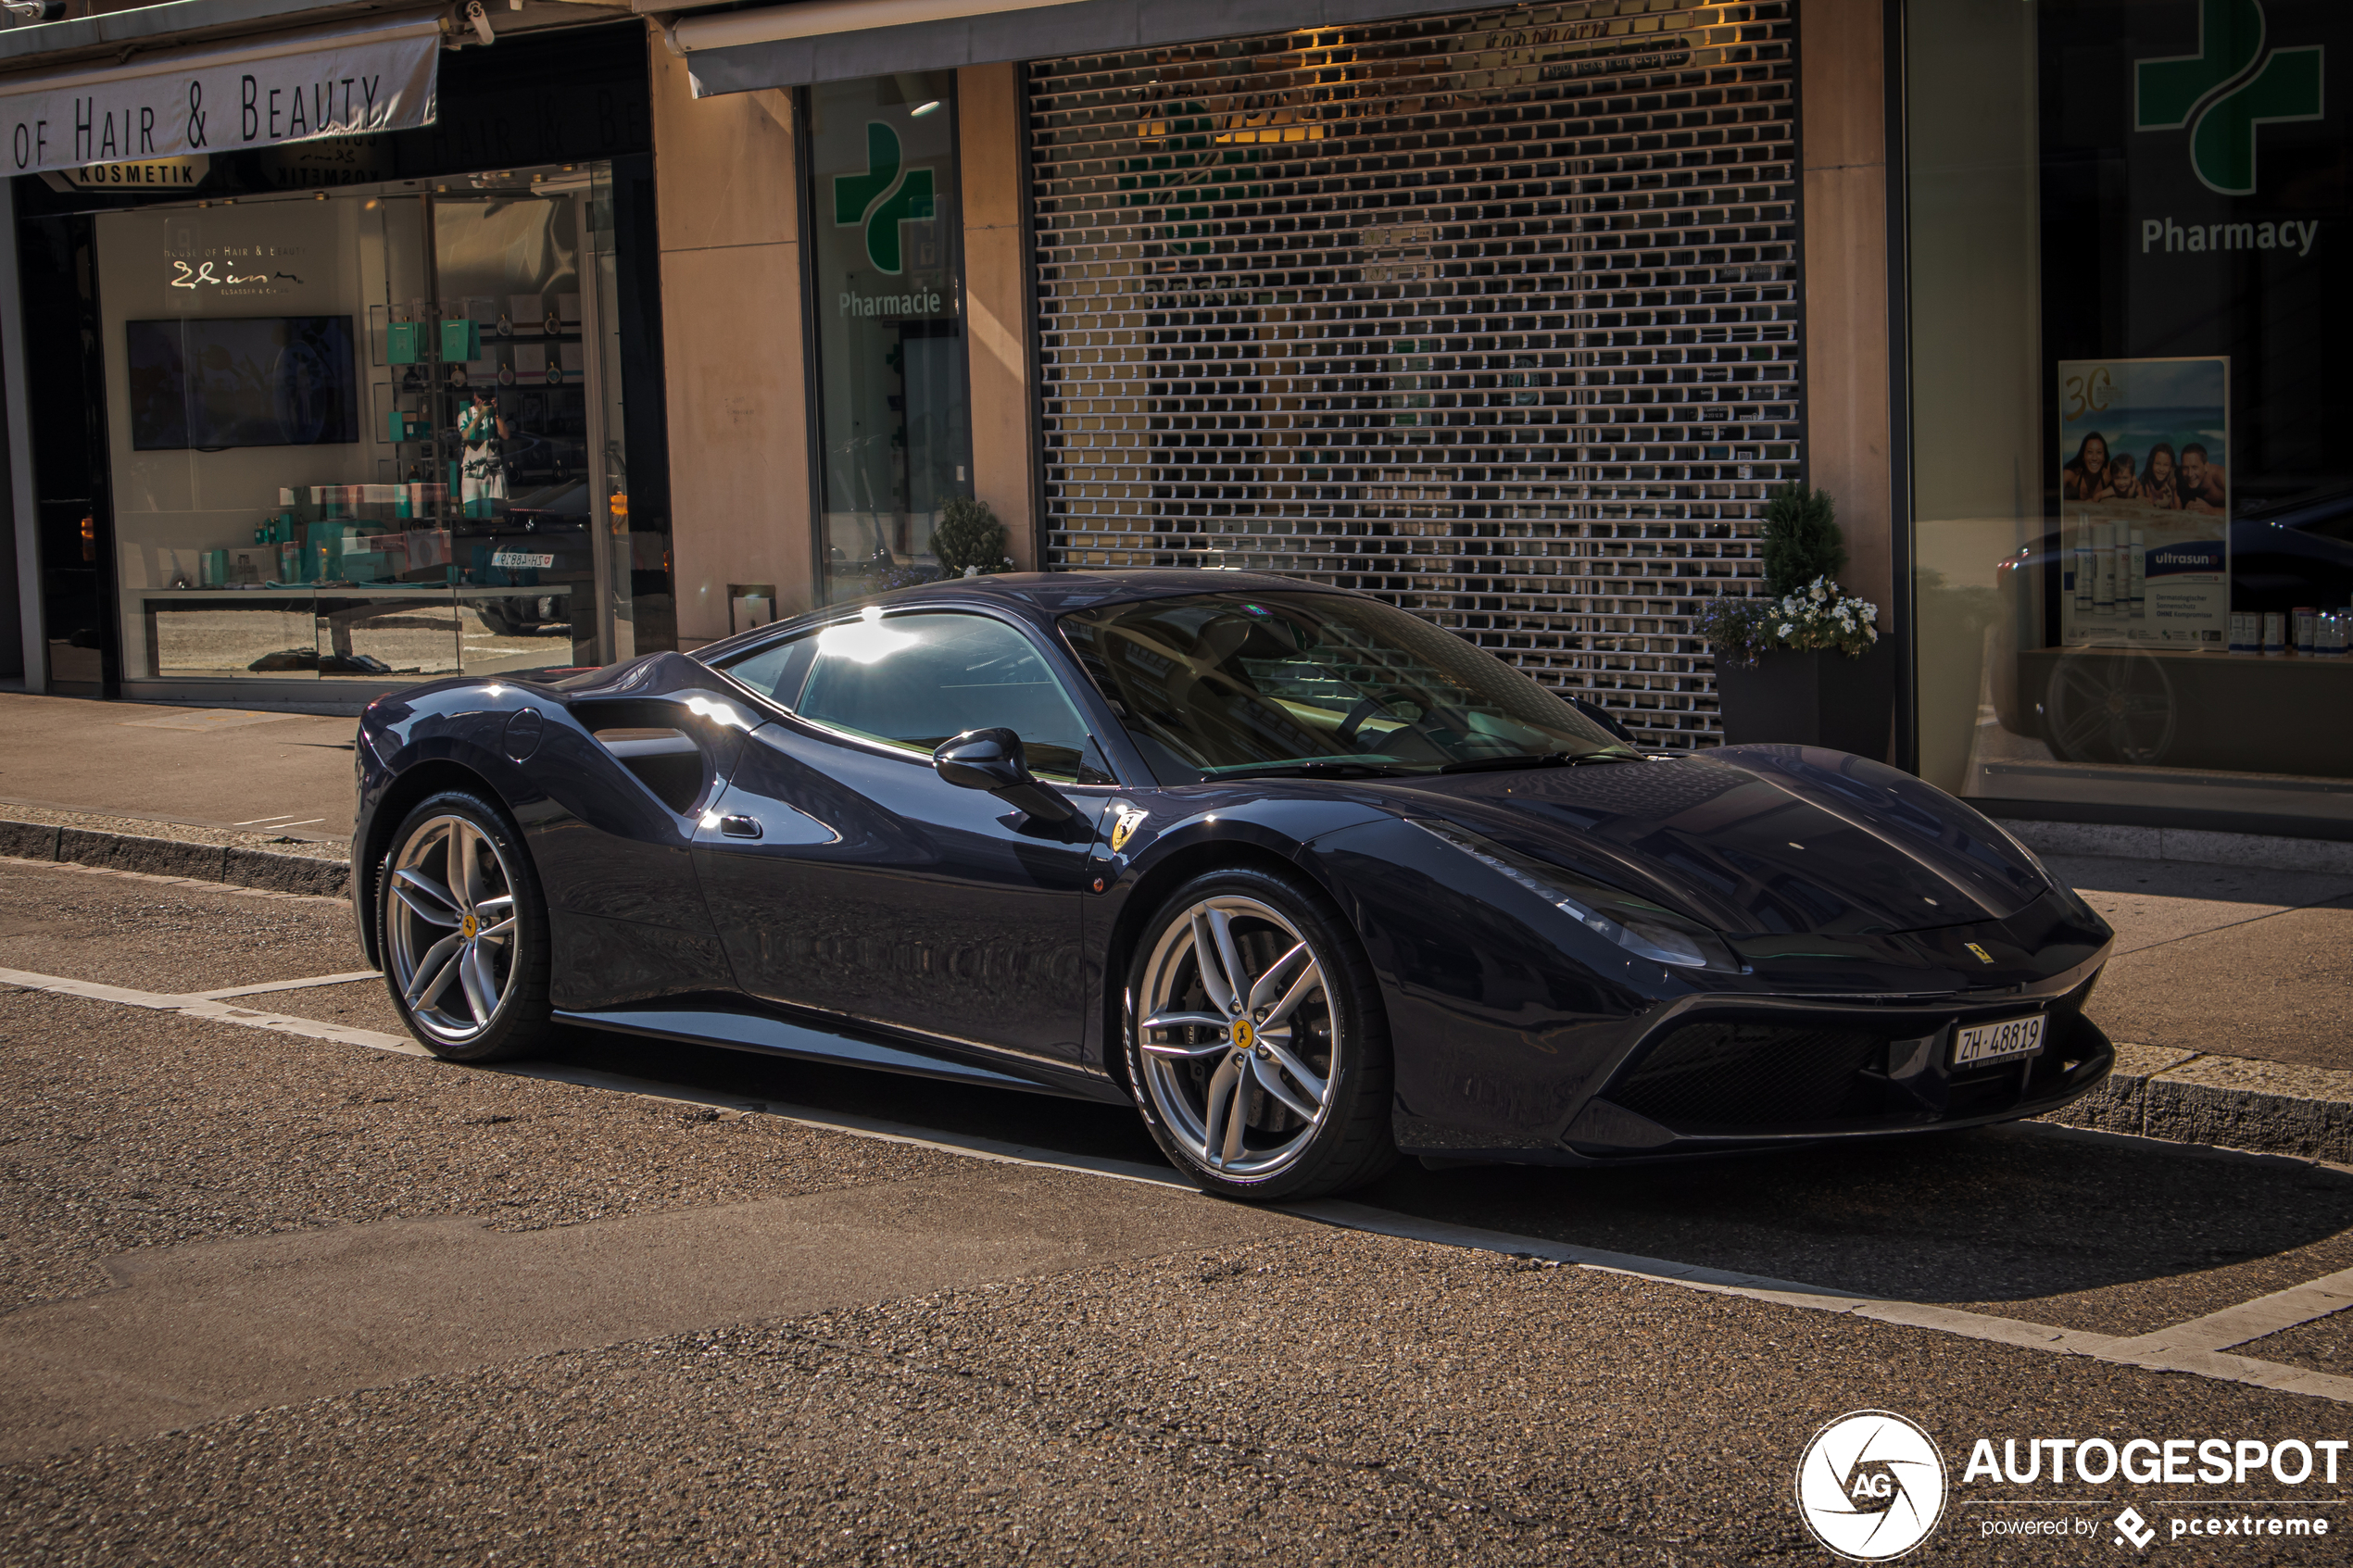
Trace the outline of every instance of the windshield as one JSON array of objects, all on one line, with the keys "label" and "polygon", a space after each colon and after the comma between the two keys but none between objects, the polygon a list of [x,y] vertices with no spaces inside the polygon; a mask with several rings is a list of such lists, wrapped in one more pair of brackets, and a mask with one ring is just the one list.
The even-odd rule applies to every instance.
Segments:
[{"label": "windshield", "polygon": [[1331,593],[1208,594],[1111,606],[1065,615],[1059,623],[1071,647],[1163,783],[1282,771],[1426,773],[1459,767],[1636,756],[1570,705],[1496,659],[1410,614],[1367,598]]}]

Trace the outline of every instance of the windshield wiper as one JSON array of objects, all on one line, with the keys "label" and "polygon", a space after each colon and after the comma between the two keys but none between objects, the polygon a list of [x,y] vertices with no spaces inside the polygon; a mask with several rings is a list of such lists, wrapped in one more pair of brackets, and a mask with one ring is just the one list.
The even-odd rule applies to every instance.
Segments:
[{"label": "windshield wiper", "polygon": [[1468,759],[1443,764],[1437,770],[1441,774],[1512,769],[1570,766],[1592,761],[1640,760],[1639,757],[1629,752],[1605,750],[1582,753],[1561,751]]}]

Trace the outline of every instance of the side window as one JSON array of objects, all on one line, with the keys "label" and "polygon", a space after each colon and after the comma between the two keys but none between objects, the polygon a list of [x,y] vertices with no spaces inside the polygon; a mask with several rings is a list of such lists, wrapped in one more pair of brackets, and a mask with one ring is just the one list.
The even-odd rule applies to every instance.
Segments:
[{"label": "side window", "polygon": [[927,755],[943,741],[965,730],[1002,726],[1021,735],[1034,772],[1067,782],[1077,778],[1088,758],[1088,728],[1044,657],[1014,628],[983,616],[951,613],[915,613],[884,618],[869,617],[831,626],[812,639],[815,653],[796,711],[805,720]]},{"label": "side window", "polygon": [[806,635],[766,646],[716,666],[734,679],[788,709],[793,708],[815,649],[817,638]]}]

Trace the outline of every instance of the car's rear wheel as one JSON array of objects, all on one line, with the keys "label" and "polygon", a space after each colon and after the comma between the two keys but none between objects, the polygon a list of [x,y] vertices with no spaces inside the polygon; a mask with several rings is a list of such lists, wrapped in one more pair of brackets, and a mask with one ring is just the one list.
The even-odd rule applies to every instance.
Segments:
[{"label": "car's rear wheel", "polygon": [[1319,1196],[1362,1184],[1384,1173],[1396,1159],[1390,1122],[1392,1075],[1386,1014],[1367,961],[1339,913],[1317,891],[1271,872],[1251,869],[1203,874],[1176,890],[1152,918],[1137,947],[1127,990],[1126,1049],[1129,1075],[1148,1126],[1170,1158],[1205,1190],[1254,1200]]},{"label": "car's rear wheel", "polygon": [[392,998],[413,1036],[437,1055],[454,1060],[481,1061],[519,1055],[545,1047],[552,1033],[547,997],[548,943],[545,902],[519,834],[502,809],[474,792],[447,790],[421,802],[403,822],[377,877],[380,949]]}]

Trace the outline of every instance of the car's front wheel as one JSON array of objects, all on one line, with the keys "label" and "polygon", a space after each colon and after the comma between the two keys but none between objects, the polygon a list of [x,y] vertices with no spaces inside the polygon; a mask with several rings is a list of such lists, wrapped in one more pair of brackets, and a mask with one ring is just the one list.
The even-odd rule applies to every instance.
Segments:
[{"label": "car's front wheel", "polygon": [[1155,1138],[1175,1162],[1206,1190],[1260,1201],[1332,1193],[1373,1180],[1395,1161],[1390,1124],[1391,1068],[1386,1013],[1369,965],[1340,915],[1319,892],[1289,877],[1251,868],[1205,874],[1176,890],[1153,917],[1137,947],[1126,992],[1126,1062],[1141,1111]]},{"label": "car's front wheel", "polygon": [[456,789],[436,794],[417,806],[402,822],[378,876],[379,946],[392,998],[413,1036],[441,1058],[480,1062],[526,1053],[546,1046],[552,1032],[547,996],[549,949],[545,902],[519,834],[502,809],[476,793]]}]

